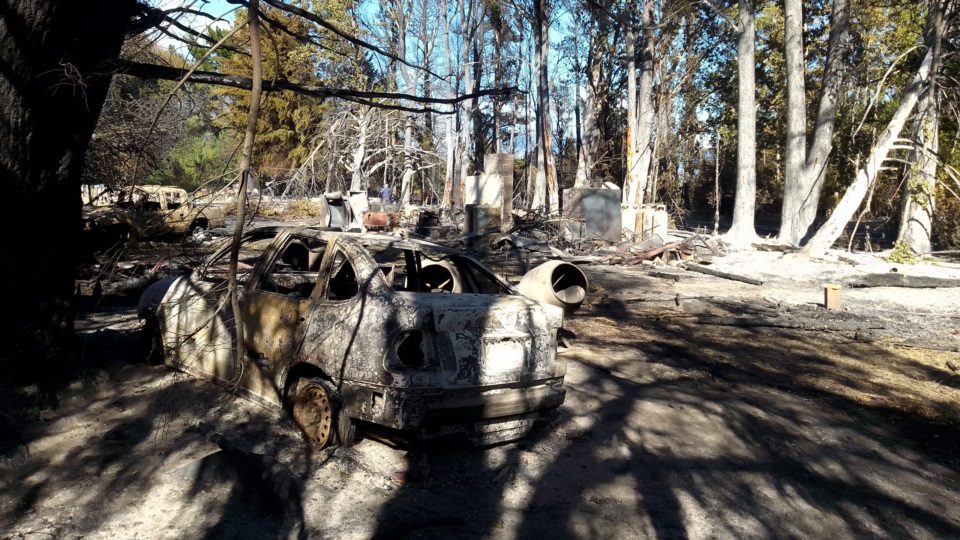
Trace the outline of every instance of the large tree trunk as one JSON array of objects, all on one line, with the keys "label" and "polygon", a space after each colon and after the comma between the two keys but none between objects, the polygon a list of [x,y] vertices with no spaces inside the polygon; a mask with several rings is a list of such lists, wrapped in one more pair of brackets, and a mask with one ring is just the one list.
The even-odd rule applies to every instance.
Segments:
[{"label": "large tree trunk", "polygon": [[915,133],[915,142],[919,148],[914,154],[914,166],[910,168],[903,190],[902,213],[898,239],[917,253],[927,253],[931,251],[931,230],[935,205],[936,181],[938,166],[937,160],[940,105],[937,87],[943,39],[945,28],[943,0],[932,0],[930,3],[933,38],[933,55],[929,86],[919,102]]},{"label": "large tree trunk", "polygon": [[625,43],[627,90],[626,133],[626,172],[622,195],[624,205],[632,207],[636,205],[636,194],[638,187],[639,154],[638,149],[638,124],[639,118],[637,100],[636,38],[636,32],[632,26],[628,26],[625,33]]},{"label": "large tree trunk", "polygon": [[[473,155],[472,153],[475,174],[479,174],[483,169],[483,161],[486,148],[484,137],[484,133],[485,123],[483,114],[481,110],[479,99],[474,98],[471,103],[472,107],[472,125]],[[482,44],[484,40],[484,36],[481,32],[475,39],[473,45],[473,60],[469,67],[473,70],[474,89],[480,88],[483,74],[483,49]]]},{"label": "large tree trunk", "polygon": [[920,101],[915,136],[915,143],[918,147],[913,156],[913,165],[909,168],[902,192],[903,197],[901,219],[898,235],[898,240],[904,243],[916,253],[929,253],[931,249],[931,231],[933,215],[935,208],[936,179],[938,166],[936,155],[938,148],[938,117],[934,110],[930,94],[926,93]]},{"label": "large tree trunk", "polygon": [[[659,178],[661,168],[660,166],[668,146],[671,142],[669,134],[670,128],[670,120],[674,115],[675,100],[672,99],[670,85],[666,81],[670,79],[670,74],[664,72],[664,64],[662,61],[657,68],[657,77],[661,82],[657,87],[656,94],[655,113],[656,117],[655,126],[655,136],[652,143],[649,179],[647,183],[645,199],[647,203],[656,203]],[[667,71],[673,72],[668,66]]]},{"label": "large tree trunk", "polygon": [[639,161],[636,172],[636,204],[642,204],[647,190],[652,160],[654,127],[656,122],[656,110],[654,105],[655,51],[655,23],[653,15],[653,0],[643,0],[641,16],[642,31],[640,57],[638,95],[637,150],[639,154]]},{"label": "large tree trunk", "polygon": [[918,71],[904,92],[899,106],[884,132],[879,137],[863,167],[859,170],[853,183],[848,187],[839,203],[828,219],[800,252],[809,256],[821,256],[838,238],[862,202],[869,189],[870,185],[874,182],[883,162],[894,145],[903,127],[909,118],[928,79],[932,62],[932,52],[928,50]]},{"label": "large tree trunk", "polygon": [[756,196],[756,102],[755,79],[755,9],[754,0],[739,0],[738,38],[737,50],[738,62],[737,154],[737,183],[732,225],[726,236],[727,241],[732,245],[741,246],[754,241],[757,237],[754,224]]},{"label": "large tree trunk", "polygon": [[803,186],[803,169],[806,153],[806,102],[804,76],[805,68],[803,41],[803,11],[802,0],[784,0],[785,30],[784,36],[787,106],[786,119],[785,170],[785,183],[781,219],[780,238],[794,244],[799,243],[805,231],[800,219],[800,209],[805,203],[809,204],[810,186]]},{"label": "large tree trunk", "polygon": [[[465,102],[464,109],[461,113],[460,129],[458,133],[457,161],[460,165],[460,173],[457,186],[454,191],[454,205],[460,205],[464,203],[460,194],[465,178],[469,175],[471,161],[468,157],[470,143],[469,139],[473,130],[473,120],[476,115],[477,98],[471,98]],[[468,95],[473,93],[478,81],[474,81],[470,61],[471,44],[475,36],[473,25],[477,4],[470,0],[469,6],[464,6],[464,0],[459,0],[461,15],[462,62],[465,91]]]},{"label": "large tree trunk", "polygon": [[412,120],[409,114],[405,117],[404,140],[404,168],[401,180],[401,195],[399,201],[401,208],[410,204],[412,185],[411,186],[414,173],[413,138],[413,131]]},{"label": "large tree trunk", "polygon": [[0,369],[7,375],[22,375],[42,382],[63,373],[71,364],[74,283],[81,221],[80,177],[83,157],[100,113],[110,81],[105,62],[116,58],[135,3],[130,0],[103,0],[96,2],[53,2],[38,0],[4,2],[0,8],[0,153],[0,177],[4,181],[0,229],[7,232],[0,257],[1,304],[0,326],[8,337],[0,354]]},{"label": "large tree trunk", "polygon": [[370,121],[372,117],[372,109],[368,108],[359,110],[357,118],[358,128],[357,143],[352,155],[351,174],[351,191],[367,190],[368,186],[368,182],[363,167],[364,160],[366,159],[366,146]]},{"label": "large tree trunk", "polygon": [[[456,143],[454,135],[454,123],[457,117],[456,114],[446,117],[446,160],[444,186],[442,204],[443,208],[452,209],[455,200],[454,193],[457,187],[455,169],[456,154],[455,149]],[[452,61],[452,46],[450,36],[448,5],[446,0],[442,2],[443,26],[445,38],[445,46],[444,57],[447,76],[447,90],[448,98],[454,98],[456,94],[456,85]]]},{"label": "large tree trunk", "polygon": [[548,214],[558,211],[558,195],[556,181],[556,172],[552,150],[552,139],[550,127],[548,62],[549,58],[549,15],[546,0],[534,0],[534,22],[536,35],[537,55],[536,59],[538,76],[537,81],[537,101],[536,105],[538,145],[539,145],[537,178],[534,195],[534,208],[541,208]]},{"label": "large tree trunk", "polygon": [[831,17],[831,30],[814,131],[809,153],[806,146],[806,108],[804,80],[805,64],[802,35],[803,13],[801,0],[785,0],[785,36],[787,83],[787,128],[785,188],[781,219],[780,240],[798,245],[810,231],[810,227],[816,219],[820,196],[831,149],[837,109],[837,103],[846,67],[845,50],[847,43],[849,16],[848,0],[834,0]]},{"label": "large tree trunk", "polygon": [[[506,46],[504,31],[504,24],[502,19],[501,6],[495,3],[490,6],[491,12],[490,19],[494,21],[493,28],[493,75],[494,87],[499,88],[503,83],[502,49]],[[493,130],[493,151],[498,154],[503,152],[501,128],[501,115],[502,99],[499,95],[492,98]]]},{"label": "large tree trunk", "polygon": [[584,97],[582,111],[582,156],[578,158],[578,182],[582,181],[585,186],[594,186],[598,183],[595,181],[593,166],[599,156],[602,137],[598,123],[600,116],[598,109],[598,90],[602,88],[602,68],[604,60],[604,51],[609,30],[609,15],[605,1],[598,1],[599,9],[592,9],[591,14],[594,20],[594,31],[590,33],[588,51],[585,68],[586,80],[584,87]]},{"label": "large tree trunk", "polygon": [[583,141],[583,132],[581,106],[580,91],[581,90],[579,70],[575,75],[575,89],[574,102],[576,147],[577,161],[574,184],[575,188],[582,188],[588,185],[587,161]]},{"label": "large tree trunk", "polygon": [[626,50],[628,66],[628,105],[627,168],[624,195],[624,204],[636,207],[642,204],[647,185],[651,161],[653,128],[655,120],[655,112],[653,103],[654,91],[654,48],[653,5],[651,0],[643,0],[641,11],[641,23],[639,81],[637,76],[634,31],[632,27],[628,27],[626,34]]},{"label": "large tree trunk", "polygon": [[[393,11],[397,33],[397,54],[404,61],[399,66],[400,72],[404,85],[405,93],[416,94],[416,77],[409,65],[410,59],[408,58],[407,35],[410,30],[409,23],[412,17],[412,4],[403,0],[397,0]],[[402,207],[410,204],[411,184],[414,172],[412,113],[404,113],[403,171],[401,181],[399,203]]]}]

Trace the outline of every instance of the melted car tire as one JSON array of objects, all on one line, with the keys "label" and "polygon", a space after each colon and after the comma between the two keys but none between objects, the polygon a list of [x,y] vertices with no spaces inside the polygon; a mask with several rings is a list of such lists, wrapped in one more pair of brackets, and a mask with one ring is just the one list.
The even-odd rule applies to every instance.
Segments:
[{"label": "melted car tire", "polygon": [[352,421],[344,412],[338,393],[328,381],[318,378],[304,378],[297,381],[292,393],[291,410],[294,421],[314,446],[319,449],[338,445],[345,446],[353,443],[354,427]]}]

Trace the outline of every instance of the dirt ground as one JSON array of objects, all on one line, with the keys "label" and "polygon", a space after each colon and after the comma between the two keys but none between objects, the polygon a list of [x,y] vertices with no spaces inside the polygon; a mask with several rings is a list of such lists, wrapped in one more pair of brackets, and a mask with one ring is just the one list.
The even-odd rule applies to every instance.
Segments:
[{"label": "dirt ground", "polygon": [[478,450],[450,440],[404,450],[366,439],[349,448],[312,452],[284,416],[230,396],[214,385],[134,361],[138,321],[130,310],[119,309],[88,316],[78,324],[89,366],[51,407],[16,425],[19,440],[6,445],[0,467],[0,538],[328,538],[755,538],[960,537],[960,396],[960,289],[843,289],[845,311],[827,313],[821,306],[823,284],[851,271],[839,263],[806,268],[778,254],[717,260],[714,265],[764,278],[762,287],[678,271],[679,281],[651,275],[646,267],[585,266],[591,280],[590,303],[567,322],[571,346],[561,353],[568,360],[567,399],[556,417],[524,441]]}]

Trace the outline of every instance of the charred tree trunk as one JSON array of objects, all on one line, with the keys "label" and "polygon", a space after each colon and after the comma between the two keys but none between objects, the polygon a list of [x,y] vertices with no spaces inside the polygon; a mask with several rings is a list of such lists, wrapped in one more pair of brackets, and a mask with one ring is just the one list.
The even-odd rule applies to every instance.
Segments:
[{"label": "charred tree trunk", "polygon": [[9,233],[0,256],[1,304],[0,326],[8,337],[0,354],[0,367],[6,375],[23,375],[29,380],[46,381],[72,366],[73,300],[81,217],[80,180],[83,157],[103,104],[111,78],[103,64],[117,56],[135,4],[130,0],[105,0],[93,3],[25,0],[0,4],[0,126],[0,171],[4,184],[0,224]]},{"label": "charred tree trunk", "polygon": [[[470,174],[473,160],[469,159],[470,139],[473,129],[473,121],[477,113],[477,98],[473,97],[465,102],[465,106],[461,113],[462,119],[459,123],[457,155],[457,161],[460,166],[460,174],[458,180],[458,185],[454,192],[455,205],[459,206],[463,204],[463,198],[461,194],[466,177]],[[462,56],[462,64],[465,92],[469,94],[473,93],[479,82],[474,80],[470,62],[471,44],[475,38],[476,30],[474,23],[476,12],[479,7],[476,2],[469,0],[468,4],[464,6],[464,0],[459,0],[461,16]]]},{"label": "charred tree trunk", "polygon": [[898,240],[904,243],[916,253],[929,253],[931,249],[931,233],[933,214],[935,208],[936,178],[938,167],[936,155],[938,148],[938,119],[935,109],[934,100],[928,91],[920,100],[915,132],[915,143],[918,147],[913,156],[913,165],[909,167],[902,191],[903,198]]},{"label": "charred tree trunk", "polygon": [[740,0],[739,5],[737,57],[738,65],[737,152],[737,182],[732,225],[726,236],[730,244],[741,245],[754,241],[757,237],[755,229],[756,183],[756,100],[755,77],[755,27],[754,0]]},{"label": "charred tree trunk", "polygon": [[[416,94],[416,80],[415,75],[409,65],[407,39],[411,19],[412,3],[402,0],[398,0],[393,7],[393,15],[397,39],[396,44],[397,55],[404,61],[399,66],[400,73],[404,86],[404,91],[409,94]],[[403,160],[403,172],[401,178],[400,195],[398,201],[402,208],[410,203],[414,172],[413,139],[413,124],[412,113],[404,113]]]},{"label": "charred tree trunk", "polygon": [[641,40],[638,94],[638,133],[637,137],[639,157],[639,163],[637,173],[637,205],[642,204],[648,187],[653,151],[653,141],[656,119],[656,111],[654,103],[655,89],[655,35],[654,4],[653,0],[644,0],[641,13],[642,34]]},{"label": "charred tree trunk", "polygon": [[946,24],[944,18],[945,0],[931,0],[930,5],[931,12],[932,50],[933,56],[929,86],[919,101],[914,143],[919,147],[914,153],[914,164],[911,168],[903,189],[902,215],[898,238],[916,253],[929,253],[931,249],[931,232],[936,196],[936,182],[938,163],[936,155],[939,149],[939,127],[940,105],[937,80],[941,63],[942,47]]},{"label": "charred tree trunk", "polygon": [[636,193],[638,181],[637,172],[639,168],[638,141],[638,122],[639,116],[637,106],[636,32],[632,26],[628,26],[626,33],[625,51],[627,64],[626,69],[627,86],[626,137],[626,174],[622,196],[624,205],[635,207],[636,203]]},{"label": "charred tree trunk", "polygon": [[865,164],[860,168],[854,181],[847,189],[830,217],[804,247],[801,253],[810,256],[820,256],[833,245],[862,202],[868,191],[871,184],[875,181],[881,166],[894,144],[916,105],[921,92],[927,83],[932,61],[932,53],[928,51],[918,71],[905,90],[899,105],[887,127],[875,143]]},{"label": "charred tree trunk", "polygon": [[[443,208],[452,209],[455,199],[454,194],[456,187],[455,176],[456,144],[454,134],[454,124],[457,114],[447,116],[445,121],[446,149],[446,157],[444,186],[442,204]],[[442,4],[443,16],[443,30],[445,37],[445,52],[444,57],[447,76],[447,90],[448,98],[454,98],[456,94],[456,87],[452,59],[452,49],[449,24],[448,3],[444,0]]]},{"label": "charred tree trunk", "polygon": [[538,167],[533,206],[544,209],[547,214],[558,211],[558,198],[554,160],[552,153],[552,139],[550,125],[550,107],[548,66],[549,56],[549,14],[546,0],[534,0],[534,21],[537,51],[537,100],[536,104],[538,147]]},{"label": "charred tree trunk", "polygon": [[784,0],[784,39],[786,71],[786,96],[787,100],[785,158],[785,184],[781,217],[780,238],[794,244],[799,243],[804,233],[803,228],[799,221],[800,207],[810,199],[809,186],[803,186],[803,169],[806,153],[806,100],[804,74],[805,68],[803,37],[803,9],[802,0]]},{"label": "charred tree trunk", "polygon": [[[477,175],[483,170],[483,157],[486,151],[484,132],[484,121],[479,99],[473,99],[471,112],[472,116],[471,122],[473,130],[472,138],[473,140],[473,169]],[[475,89],[481,87],[483,72],[483,49],[482,44],[484,37],[482,33],[475,40],[473,44],[473,61],[470,67],[473,72],[472,81],[473,79]]]},{"label": "charred tree trunk", "polygon": [[[240,301],[237,276],[241,240],[244,226],[248,189],[252,184],[252,162],[262,90],[262,69],[259,16],[259,0],[250,0],[248,13],[250,41],[250,54],[252,59],[251,90],[247,124],[241,152],[236,220],[230,251],[227,293],[230,302],[236,336],[234,361],[240,365],[239,373],[243,373],[242,369],[246,362],[246,346]],[[239,385],[242,379],[241,375],[232,384]]]},{"label": "charred tree trunk", "polygon": [[[634,31],[631,26],[627,31],[628,80],[628,107],[627,172],[624,193],[624,203],[634,207],[642,205],[647,186],[652,155],[652,142],[655,114],[653,101],[654,95],[654,67],[655,39],[653,13],[653,4],[651,0],[643,0],[641,8],[641,24],[639,64],[639,73],[637,75]],[[629,107],[632,99],[633,106]]]},{"label": "charred tree trunk", "polygon": [[808,152],[806,129],[806,101],[804,81],[805,67],[802,36],[803,12],[801,0],[785,0],[785,35],[787,82],[787,134],[784,200],[782,210],[780,240],[798,245],[808,234],[816,218],[827,164],[831,151],[839,96],[846,65],[845,51],[848,39],[849,19],[849,0],[833,0],[829,42],[813,135]]},{"label": "charred tree trunk", "polygon": [[369,186],[368,180],[363,167],[364,162],[366,158],[366,149],[369,125],[372,117],[372,110],[368,108],[359,111],[357,115],[357,141],[356,146],[352,154],[352,159],[350,167],[351,173],[351,185],[350,189],[354,191],[367,190]]},{"label": "charred tree trunk", "polygon": [[594,20],[593,30],[589,37],[589,44],[585,68],[586,79],[584,87],[582,140],[583,150],[582,155],[578,160],[578,179],[582,178],[585,186],[595,187],[597,183],[594,178],[594,165],[600,154],[600,143],[602,136],[599,125],[600,119],[598,95],[602,89],[608,89],[602,83],[604,54],[608,39],[609,25],[607,3],[601,0],[598,5],[603,9],[592,9],[591,16]]}]

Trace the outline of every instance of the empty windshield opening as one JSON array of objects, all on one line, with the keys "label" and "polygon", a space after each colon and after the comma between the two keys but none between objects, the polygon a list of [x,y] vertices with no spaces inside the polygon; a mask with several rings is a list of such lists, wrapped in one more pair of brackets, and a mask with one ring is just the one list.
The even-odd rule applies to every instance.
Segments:
[{"label": "empty windshield opening", "polygon": [[509,289],[494,276],[469,258],[442,250],[416,249],[401,242],[379,241],[366,240],[361,242],[378,266],[387,284],[396,291],[448,294],[464,293],[479,294],[509,294]]}]

